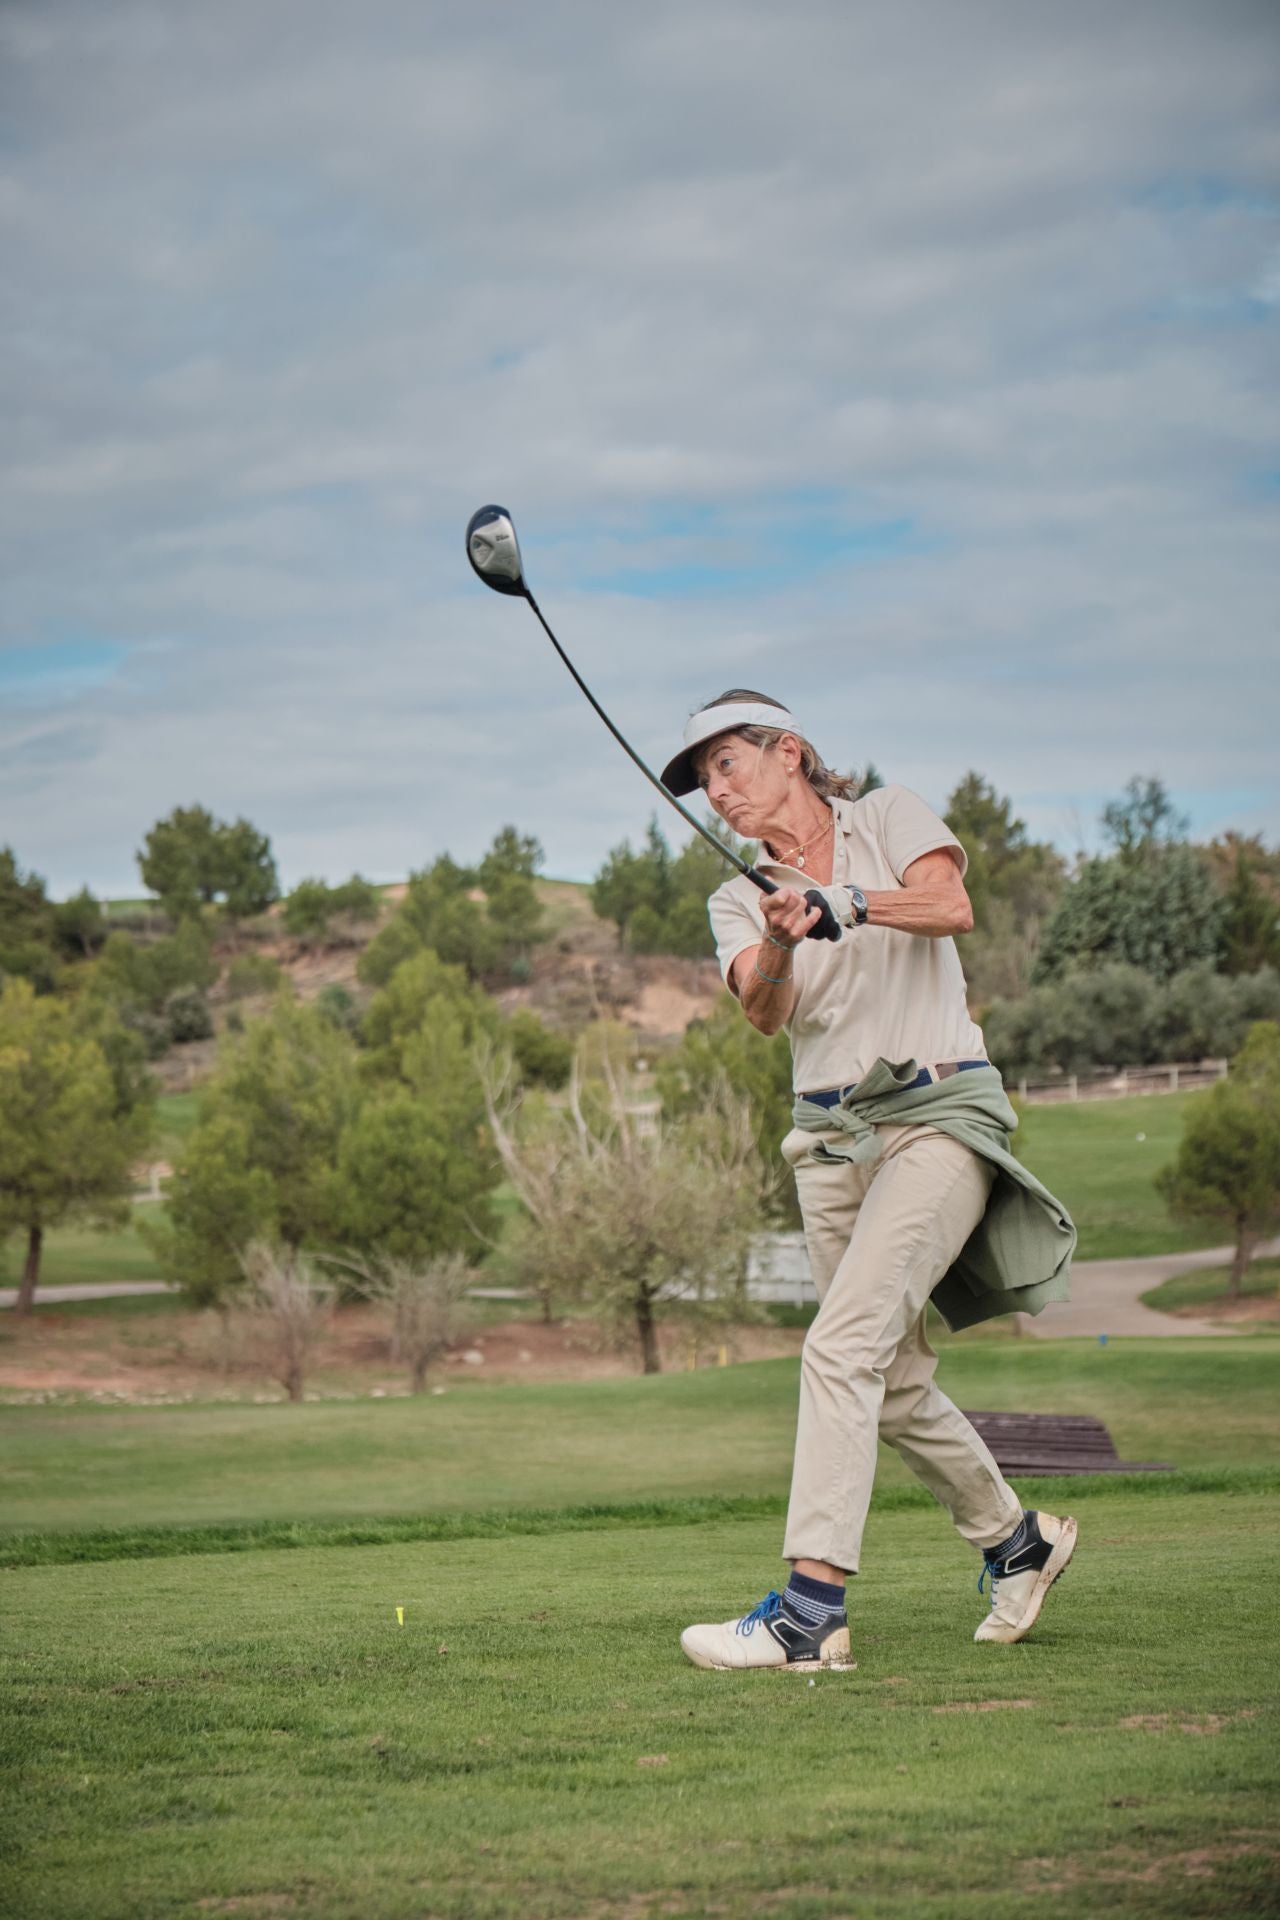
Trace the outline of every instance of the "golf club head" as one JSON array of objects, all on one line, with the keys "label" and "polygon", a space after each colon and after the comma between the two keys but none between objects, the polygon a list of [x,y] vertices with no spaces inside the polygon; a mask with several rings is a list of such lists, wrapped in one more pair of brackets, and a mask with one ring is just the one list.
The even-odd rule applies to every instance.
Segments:
[{"label": "golf club head", "polygon": [[523,578],[520,552],[516,533],[509,513],[501,506],[491,504],[478,509],[469,520],[466,533],[467,556],[474,570],[484,583],[499,593],[524,597],[527,593]]}]

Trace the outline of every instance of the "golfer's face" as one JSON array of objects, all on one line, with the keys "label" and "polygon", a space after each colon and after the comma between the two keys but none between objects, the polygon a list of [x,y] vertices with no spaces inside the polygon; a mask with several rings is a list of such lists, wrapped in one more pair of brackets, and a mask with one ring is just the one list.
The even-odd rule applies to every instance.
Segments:
[{"label": "golfer's face", "polygon": [[785,789],[785,778],[775,754],[736,735],[728,735],[717,741],[703,758],[699,780],[714,811],[742,836],[750,839],[768,819],[778,796],[775,792],[779,776]]}]

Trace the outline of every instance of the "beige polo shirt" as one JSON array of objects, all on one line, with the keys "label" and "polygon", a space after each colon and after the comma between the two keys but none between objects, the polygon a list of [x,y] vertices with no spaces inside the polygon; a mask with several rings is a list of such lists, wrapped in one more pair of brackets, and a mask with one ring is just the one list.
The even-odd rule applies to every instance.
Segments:
[{"label": "beige polo shirt", "polygon": [[[987,1057],[983,1034],[968,1015],[964,975],[953,938],[924,937],[868,924],[845,930],[838,942],[803,940],[795,950],[796,1003],[786,1026],[793,1052],[793,1083],[797,1091],[813,1091],[856,1083],[880,1056],[894,1064],[913,1057],[920,1065]],[[967,863],[958,839],[918,796],[901,786],[887,786],[854,801],[835,800],[833,885],[855,884],[869,892],[899,889],[906,869],[925,853],[944,847],[957,850],[962,874]],[[709,913],[725,983],[736,955],[761,942],[765,929],[758,888],[737,874],[710,896]],[[814,882],[801,871],[761,858],[757,866],[769,877],[802,892]]]}]

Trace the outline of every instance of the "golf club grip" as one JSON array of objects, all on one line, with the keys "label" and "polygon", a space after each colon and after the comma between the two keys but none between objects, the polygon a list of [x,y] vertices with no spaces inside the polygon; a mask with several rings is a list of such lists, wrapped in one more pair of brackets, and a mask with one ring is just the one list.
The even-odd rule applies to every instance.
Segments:
[{"label": "golf club grip", "polygon": [[[829,903],[819,889],[807,889],[804,896],[809,907],[820,909],[820,918],[808,931],[805,937],[813,939],[839,940],[842,936],[842,930],[832,911]],[[762,874],[754,867],[743,867],[744,875],[765,894],[773,894],[780,890],[777,884]]]}]

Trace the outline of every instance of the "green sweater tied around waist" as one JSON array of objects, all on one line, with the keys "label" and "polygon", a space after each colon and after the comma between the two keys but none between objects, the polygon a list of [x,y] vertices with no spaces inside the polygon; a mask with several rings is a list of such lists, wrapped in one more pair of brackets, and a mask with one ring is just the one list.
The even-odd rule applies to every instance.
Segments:
[{"label": "green sweater tied around waist", "polygon": [[1069,1267],[1078,1236],[1066,1209],[1012,1154],[1009,1137],[1019,1124],[996,1067],[975,1068],[919,1087],[911,1087],[919,1068],[914,1060],[893,1064],[879,1058],[866,1076],[831,1109],[797,1097],[793,1112],[794,1125],[807,1131],[845,1134],[848,1140],[815,1142],[814,1158],[865,1164],[879,1156],[878,1127],[926,1124],[958,1140],[997,1169],[985,1213],[952,1266],[933,1289],[932,1300],[950,1330],[958,1330],[1009,1312],[1038,1313],[1048,1303],[1069,1298]]}]

